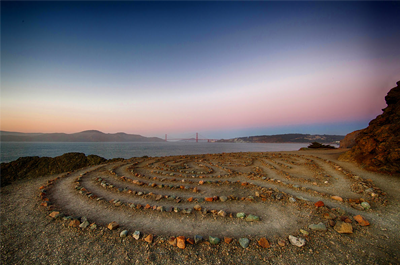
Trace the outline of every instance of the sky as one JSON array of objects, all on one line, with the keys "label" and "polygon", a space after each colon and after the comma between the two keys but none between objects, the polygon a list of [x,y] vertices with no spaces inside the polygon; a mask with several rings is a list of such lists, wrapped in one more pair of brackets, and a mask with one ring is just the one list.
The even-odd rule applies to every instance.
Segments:
[{"label": "sky", "polygon": [[366,127],[386,106],[384,97],[400,78],[400,2],[9,2],[1,1],[1,130],[6,131],[53,133],[57,132],[72,133],[88,130],[99,130],[106,133],[122,132],[165,138],[194,137],[197,132],[205,138],[215,139],[286,133],[335,134],[343,135]]}]

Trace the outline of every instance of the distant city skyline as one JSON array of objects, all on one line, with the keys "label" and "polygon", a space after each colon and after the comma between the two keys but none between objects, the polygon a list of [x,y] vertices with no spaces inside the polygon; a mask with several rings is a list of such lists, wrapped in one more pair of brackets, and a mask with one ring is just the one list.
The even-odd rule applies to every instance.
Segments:
[{"label": "distant city skyline", "polygon": [[87,130],[97,130],[107,133],[121,132],[164,138],[165,134],[175,138],[186,137],[197,132],[207,137],[216,139],[260,135],[298,133],[343,135],[366,127],[386,106],[384,97],[400,78],[400,42],[399,19],[400,2],[7,2],[1,1],[1,130],[37,133],[74,133]]}]

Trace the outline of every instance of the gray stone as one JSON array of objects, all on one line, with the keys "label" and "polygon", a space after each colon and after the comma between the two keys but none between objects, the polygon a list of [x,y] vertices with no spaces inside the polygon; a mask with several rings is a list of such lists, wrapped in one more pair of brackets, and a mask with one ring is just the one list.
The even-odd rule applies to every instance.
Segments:
[{"label": "gray stone", "polygon": [[239,239],[239,243],[243,248],[247,248],[249,246],[249,242],[250,242],[248,238],[241,238]]},{"label": "gray stone", "polygon": [[317,224],[310,224],[309,227],[311,230],[320,231],[326,231],[327,229],[324,223],[321,222]]},{"label": "gray stone", "polygon": [[241,212],[240,212],[236,214],[236,217],[239,218],[244,219],[246,217],[245,213]]},{"label": "gray stone", "polygon": [[141,233],[139,233],[141,232],[136,230],[132,235],[133,238],[137,240],[139,240],[140,236]]},{"label": "gray stone", "polygon": [[305,239],[298,237],[300,238],[295,237],[291,235],[289,235],[289,240],[291,244],[297,246],[297,247],[301,247],[305,245],[306,241],[305,243]]},{"label": "gray stone", "polygon": [[361,205],[365,210],[367,210],[371,208],[370,204],[367,202],[362,202]]},{"label": "gray stone", "polygon": [[248,222],[251,222],[258,221],[261,219],[257,216],[252,214],[249,214],[246,218],[245,220]]},{"label": "gray stone", "polygon": [[194,238],[195,244],[197,244],[203,240],[203,237],[199,235],[195,235]]},{"label": "gray stone", "polygon": [[292,197],[290,197],[289,200],[289,202],[293,203],[296,202],[296,199]]},{"label": "gray stone", "polygon": [[120,233],[120,237],[123,238],[128,236],[128,230],[124,230]]},{"label": "gray stone", "polygon": [[209,242],[212,244],[219,244],[220,240],[218,237],[215,237],[209,236]]},{"label": "gray stone", "polygon": [[228,198],[225,196],[221,196],[219,197],[220,201],[224,202],[227,201]]},{"label": "gray stone", "polygon": [[80,224],[79,227],[82,228],[86,228],[91,224],[86,220]]},{"label": "gray stone", "polygon": [[279,193],[278,194],[277,193],[275,197],[278,201],[279,200],[283,199],[283,194]]}]

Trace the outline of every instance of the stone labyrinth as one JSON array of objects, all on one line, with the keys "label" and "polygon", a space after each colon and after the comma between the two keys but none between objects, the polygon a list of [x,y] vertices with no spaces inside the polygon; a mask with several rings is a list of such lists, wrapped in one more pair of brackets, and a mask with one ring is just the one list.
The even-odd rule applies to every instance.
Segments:
[{"label": "stone labyrinth", "polygon": [[140,241],[152,242],[156,240],[182,248],[198,243],[217,244],[237,240],[244,249],[253,241],[266,248],[273,244],[284,245],[290,243],[299,246],[304,245],[306,236],[314,230],[325,231],[330,228],[339,233],[355,233],[370,223],[362,217],[364,211],[371,211],[386,204],[386,193],[374,185],[372,181],[356,175],[335,163],[315,155],[284,153],[231,153],[201,155],[134,158],[70,172],[56,178],[40,188],[39,197],[47,215],[68,227],[85,231],[114,233],[116,237],[132,237]]}]

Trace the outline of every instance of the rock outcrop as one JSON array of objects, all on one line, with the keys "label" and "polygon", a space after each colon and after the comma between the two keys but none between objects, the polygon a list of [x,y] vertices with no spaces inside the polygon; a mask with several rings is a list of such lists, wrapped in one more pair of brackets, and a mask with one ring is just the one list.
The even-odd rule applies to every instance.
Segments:
[{"label": "rock outcrop", "polygon": [[340,141],[340,148],[352,148],[356,144],[355,140],[356,138],[362,130],[358,130],[353,132],[352,132],[346,135],[345,138]]},{"label": "rock outcrop", "polygon": [[46,157],[22,157],[9,163],[1,163],[1,186],[7,185],[16,180],[27,178],[34,178],[46,175],[57,174],[74,170],[88,166],[92,166],[106,162],[107,160],[101,157],[94,155],[87,156],[82,153],[68,153],[54,158]]},{"label": "rock outcrop", "polygon": [[390,90],[385,98],[385,100],[388,106],[383,110],[383,113],[370,122],[368,128],[361,130],[355,140],[355,144],[351,150],[342,155],[339,159],[343,161],[355,161],[368,170],[396,173],[400,173],[400,80],[395,87]]}]

